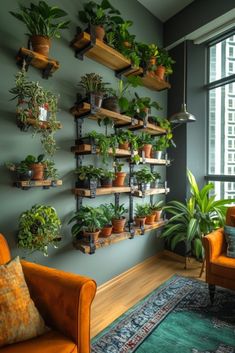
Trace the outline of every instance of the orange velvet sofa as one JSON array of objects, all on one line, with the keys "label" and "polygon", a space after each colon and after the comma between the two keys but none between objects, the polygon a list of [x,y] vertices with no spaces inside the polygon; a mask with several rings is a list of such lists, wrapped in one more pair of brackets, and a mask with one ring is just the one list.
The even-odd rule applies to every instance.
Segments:
[{"label": "orange velvet sofa", "polygon": [[[71,353],[90,353],[90,308],[96,292],[96,283],[91,279],[78,275],[68,273],[58,270],[49,268],[29,262],[22,261],[23,272],[32,298],[39,311],[43,317],[46,323],[51,329],[49,332],[36,338],[3,347],[0,350],[1,353]],[[0,233],[0,265],[9,261],[11,257],[8,245],[4,237]]]},{"label": "orange velvet sofa", "polygon": [[[235,259],[226,256],[226,242],[225,237],[224,230],[225,229],[221,228],[214,231],[203,238],[203,244],[205,249],[206,269],[206,282],[208,283],[211,302],[213,303],[214,300],[215,288],[216,285],[226,288],[230,289],[235,290]],[[229,207],[227,211],[226,218],[226,224],[231,226],[235,226],[235,207]]]}]

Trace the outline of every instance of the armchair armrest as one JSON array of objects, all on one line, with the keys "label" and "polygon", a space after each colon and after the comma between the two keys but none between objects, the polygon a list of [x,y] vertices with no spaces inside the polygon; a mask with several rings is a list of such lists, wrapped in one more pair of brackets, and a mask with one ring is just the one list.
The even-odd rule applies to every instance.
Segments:
[{"label": "armchair armrest", "polygon": [[31,263],[25,261],[21,261],[26,281],[29,287],[30,293],[35,304],[49,326],[68,336],[77,344],[79,353],[90,353],[90,308],[96,292],[96,283],[91,279],[78,275],[68,273],[58,270]]},{"label": "armchair armrest", "polygon": [[205,256],[207,264],[207,265],[216,258],[224,251],[225,243],[224,231],[223,228],[220,228],[207,235],[203,238],[203,243],[205,250]]}]

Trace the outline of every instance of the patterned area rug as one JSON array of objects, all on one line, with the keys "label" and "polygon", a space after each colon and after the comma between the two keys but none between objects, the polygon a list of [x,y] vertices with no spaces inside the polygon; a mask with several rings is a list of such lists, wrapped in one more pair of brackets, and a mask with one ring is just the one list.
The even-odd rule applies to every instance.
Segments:
[{"label": "patterned area rug", "polygon": [[158,288],[115,321],[102,332],[92,340],[92,353],[130,353],[134,352],[139,353],[235,353],[235,292],[217,287],[214,304],[213,306],[210,304],[207,284],[199,281],[178,276],[174,276]]}]

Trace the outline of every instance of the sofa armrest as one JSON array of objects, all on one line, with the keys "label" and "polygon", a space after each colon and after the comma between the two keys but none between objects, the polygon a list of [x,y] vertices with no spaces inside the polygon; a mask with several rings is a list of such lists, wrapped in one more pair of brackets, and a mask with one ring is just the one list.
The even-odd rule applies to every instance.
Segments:
[{"label": "sofa armrest", "polygon": [[205,250],[205,256],[207,264],[208,264],[220,255],[222,254],[225,249],[225,239],[224,232],[223,228],[220,228],[207,235],[203,238],[203,243]]},{"label": "sofa armrest", "polygon": [[68,273],[58,270],[31,263],[25,261],[21,261],[26,281],[29,287],[30,293],[38,309],[48,325],[53,328],[68,336],[77,344],[79,353],[90,353],[90,308],[96,292],[96,283],[91,279],[78,275]]}]

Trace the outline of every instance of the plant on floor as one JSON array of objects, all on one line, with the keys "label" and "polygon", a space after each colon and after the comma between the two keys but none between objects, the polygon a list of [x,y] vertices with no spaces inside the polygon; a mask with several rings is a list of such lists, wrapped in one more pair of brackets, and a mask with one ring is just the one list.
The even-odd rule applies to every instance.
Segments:
[{"label": "plant on floor", "polygon": [[138,184],[147,184],[152,182],[155,181],[155,177],[153,173],[146,167],[143,168],[135,172],[134,171],[134,175],[136,179]]},{"label": "plant on floor", "polygon": [[202,240],[203,236],[224,225],[226,211],[228,205],[235,202],[235,199],[226,199],[215,201],[216,196],[215,194],[211,195],[214,188],[214,184],[210,183],[206,185],[200,190],[192,173],[188,170],[187,174],[190,187],[190,195],[185,203],[177,201],[171,201],[163,207],[163,210],[172,216],[164,228],[161,237],[165,238],[170,245],[172,250],[173,250],[178,243],[182,241],[192,243],[192,248],[194,255],[198,258],[203,258],[203,251]]},{"label": "plant on floor", "polygon": [[102,162],[106,164],[108,161],[109,154],[114,155],[115,155],[117,144],[117,140],[115,135],[111,136],[107,136],[101,133],[97,133],[96,131],[93,131],[89,133],[85,136],[92,138],[99,149],[99,153],[101,154],[102,158]]},{"label": "plant on floor", "polygon": [[[41,142],[45,152],[51,156],[56,152],[57,148],[54,134],[60,127],[58,120],[57,122],[56,114],[58,110],[58,97],[48,90],[39,85],[39,82],[30,81],[27,79],[25,70],[23,69],[16,74],[15,85],[9,92],[15,96],[11,100],[17,99],[17,118],[18,126],[23,130],[27,130],[30,126],[33,132],[33,136],[38,133],[41,137]],[[32,121],[32,125],[30,125],[29,121]],[[42,125],[46,123],[46,128]]]},{"label": "plant on floor", "polygon": [[[59,21],[59,19],[67,15],[65,11],[56,6],[50,6],[44,1],[39,1],[37,5],[33,3],[30,3],[29,7],[24,6],[19,3],[20,12],[16,12],[10,11],[10,14],[25,24],[27,28],[28,32],[27,34],[32,42],[33,48],[35,51],[47,56],[48,54],[50,44],[49,39],[54,37],[56,38],[60,38],[60,30],[68,28],[69,21]],[[43,50],[37,45],[37,41],[41,39],[44,40],[43,45],[44,46]],[[45,44],[47,48],[45,52],[45,50]]]},{"label": "plant on floor", "polygon": [[57,248],[58,243],[61,239],[60,230],[61,226],[61,222],[54,208],[50,206],[42,205],[34,205],[31,209],[24,212],[20,215],[19,221],[18,244],[20,248],[28,249],[32,251],[42,251],[45,256],[48,256],[48,246],[52,245]]}]

